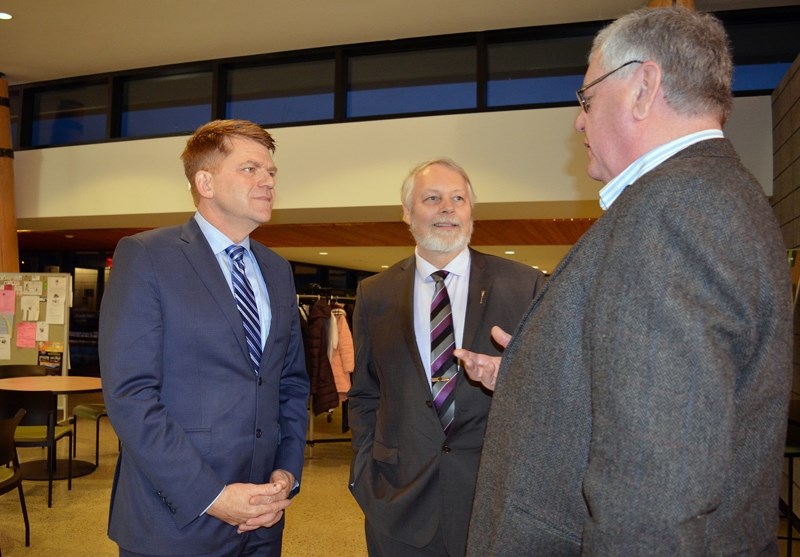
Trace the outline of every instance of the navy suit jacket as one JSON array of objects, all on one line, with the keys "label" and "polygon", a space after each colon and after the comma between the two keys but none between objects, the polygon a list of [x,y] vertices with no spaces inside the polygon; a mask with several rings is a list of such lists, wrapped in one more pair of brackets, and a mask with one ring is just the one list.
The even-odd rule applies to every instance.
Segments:
[{"label": "navy suit jacket", "polygon": [[692,145],[659,165],[628,187],[564,258],[530,308],[504,355],[489,419],[469,537],[469,556],[635,556],[776,555],[777,508],[791,383],[791,288],[784,245],[774,215],[757,181],[744,169],[728,140],[712,139]]},{"label": "navy suit jacket", "polygon": [[[353,433],[352,492],[373,528],[385,535],[419,548],[432,540],[437,531],[441,532],[451,555],[463,555],[476,475],[492,395],[461,373],[455,392],[456,413],[450,432],[446,437],[432,402],[431,389],[418,349],[414,328],[413,306],[415,257],[411,257],[360,283],[354,315],[354,339],[356,358],[352,389],[349,394],[349,422]],[[525,265],[471,250],[470,278],[462,346],[475,352],[500,354],[489,333],[494,324],[511,332],[544,280],[542,273]]]},{"label": "navy suit jacket", "polygon": [[[271,327],[263,352],[259,376],[255,375],[249,361],[242,322],[230,289],[216,259],[194,218],[185,225],[146,232],[120,240],[114,255],[111,275],[101,305],[99,348],[104,397],[112,423],[122,443],[112,492],[109,534],[121,547],[143,554],[209,553],[238,535],[235,528],[203,513],[226,484],[240,482],[265,483],[274,469],[286,469],[300,481],[304,457],[308,387],[291,265],[272,251],[253,241],[250,246],[267,285],[272,315]],[[281,536],[284,521],[270,528],[256,531],[262,536]]]}]

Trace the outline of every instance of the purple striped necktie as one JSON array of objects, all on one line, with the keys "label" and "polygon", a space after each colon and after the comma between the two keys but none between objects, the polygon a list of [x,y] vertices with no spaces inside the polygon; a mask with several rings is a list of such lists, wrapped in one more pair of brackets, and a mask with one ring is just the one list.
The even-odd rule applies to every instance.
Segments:
[{"label": "purple striped necktie", "polygon": [[239,245],[234,244],[224,250],[232,260],[232,270],[231,275],[235,302],[242,318],[250,358],[254,371],[258,375],[262,353],[259,314],[254,292],[252,287],[245,274],[244,259],[245,248]]},{"label": "purple striped necktie", "polygon": [[445,434],[449,432],[455,413],[455,390],[458,370],[453,353],[455,349],[455,336],[449,296],[444,281],[449,273],[443,270],[435,271],[431,276],[435,282],[435,289],[431,307],[431,374],[433,401]]}]

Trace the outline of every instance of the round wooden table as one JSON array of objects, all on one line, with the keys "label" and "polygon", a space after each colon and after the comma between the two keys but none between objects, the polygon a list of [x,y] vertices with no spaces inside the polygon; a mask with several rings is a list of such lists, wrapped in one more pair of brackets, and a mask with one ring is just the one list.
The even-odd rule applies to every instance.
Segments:
[{"label": "round wooden table", "polygon": [[[0,379],[0,390],[24,392],[50,392],[53,396],[53,409],[57,411],[57,396],[61,394],[77,394],[97,392],[102,391],[101,378],[93,377],[57,375],[53,376],[29,376],[5,378]],[[20,463],[26,480],[48,480],[48,463],[46,459]],[[72,466],[72,477],[87,475],[95,470],[95,465],[91,462],[73,459]],[[68,474],[68,459],[56,459],[53,479],[66,479]]]}]

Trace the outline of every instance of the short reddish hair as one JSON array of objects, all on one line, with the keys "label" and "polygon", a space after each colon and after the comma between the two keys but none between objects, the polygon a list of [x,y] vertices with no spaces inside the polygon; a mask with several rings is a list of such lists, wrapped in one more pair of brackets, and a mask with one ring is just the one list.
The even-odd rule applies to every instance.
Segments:
[{"label": "short reddish hair", "polygon": [[183,161],[185,174],[191,186],[194,196],[194,177],[199,170],[213,170],[231,151],[230,138],[237,137],[252,140],[268,149],[273,154],[277,145],[272,136],[260,126],[250,121],[234,119],[215,120],[203,125],[197,129],[187,141],[186,146],[180,157]]}]

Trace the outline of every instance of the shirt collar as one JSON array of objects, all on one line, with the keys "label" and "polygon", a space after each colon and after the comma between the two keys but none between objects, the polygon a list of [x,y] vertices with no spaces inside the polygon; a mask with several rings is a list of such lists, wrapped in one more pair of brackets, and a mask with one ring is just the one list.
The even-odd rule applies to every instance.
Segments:
[{"label": "shirt collar", "polygon": [[618,175],[606,184],[599,192],[599,202],[602,209],[607,210],[625,189],[645,174],[659,165],[665,160],[691,145],[708,139],[725,137],[720,129],[709,129],[690,134],[674,140],[655,148],[641,156]]},{"label": "shirt collar", "polygon": [[[205,219],[199,211],[194,214],[194,218],[212,249],[213,253],[217,255],[225,251],[225,249],[235,243]],[[250,251],[249,236],[237,244],[244,247],[248,253]]]},{"label": "shirt collar", "polygon": [[[469,248],[465,247],[459,254],[443,268],[449,273],[458,276],[465,276],[469,268],[470,260]],[[417,271],[423,279],[429,278],[431,274],[439,269],[420,256],[417,248],[415,248],[416,267]]]}]

